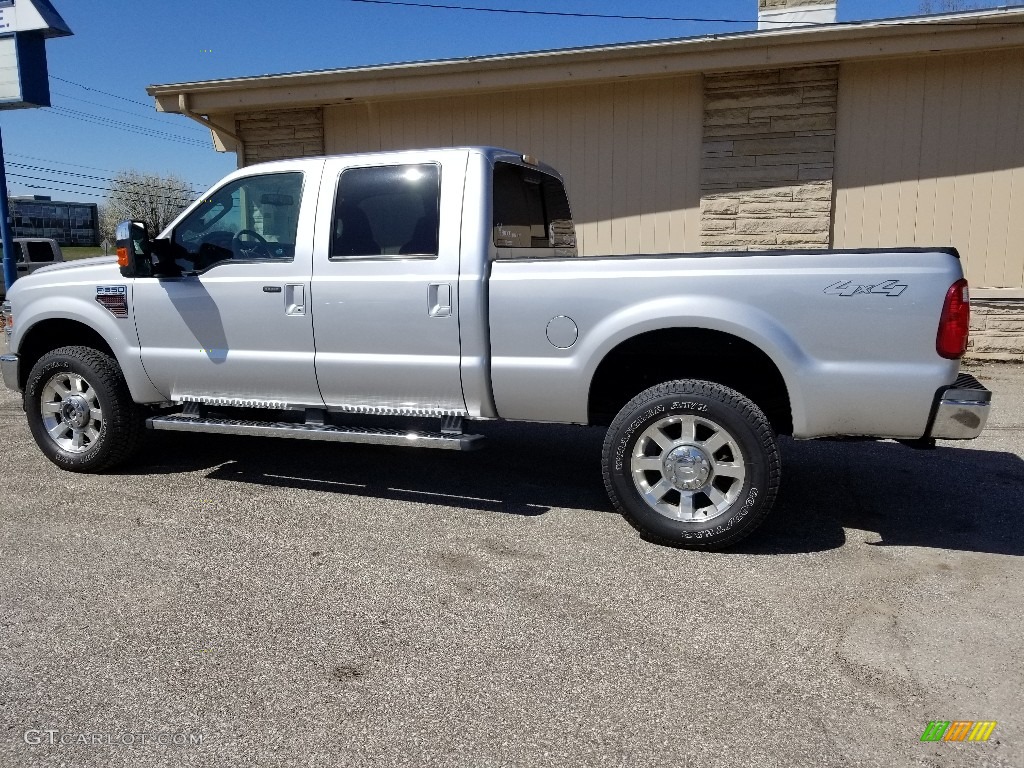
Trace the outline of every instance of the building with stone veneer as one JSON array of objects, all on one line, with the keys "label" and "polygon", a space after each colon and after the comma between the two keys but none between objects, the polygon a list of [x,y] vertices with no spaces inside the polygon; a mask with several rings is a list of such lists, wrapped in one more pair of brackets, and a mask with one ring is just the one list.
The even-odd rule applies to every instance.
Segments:
[{"label": "building with stone veneer", "polygon": [[569,50],[151,86],[159,110],[184,114],[211,127],[216,148],[237,153],[239,166],[276,158],[418,147],[484,144],[510,147],[543,158],[565,174],[583,254],[955,245],[960,251],[973,291],[972,356],[1024,361],[1024,10],[1010,9],[884,21],[803,27],[778,24],[780,10],[803,14],[835,13],[828,0],[760,0],[764,28],[756,32]]}]

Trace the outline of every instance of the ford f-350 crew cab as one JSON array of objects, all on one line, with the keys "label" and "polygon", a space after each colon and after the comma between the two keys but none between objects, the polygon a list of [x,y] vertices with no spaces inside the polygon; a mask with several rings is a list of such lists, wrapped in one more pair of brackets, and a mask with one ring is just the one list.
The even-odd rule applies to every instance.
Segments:
[{"label": "ford f-350 crew cab", "polygon": [[101,258],[49,267],[16,281],[4,306],[10,353],[0,360],[6,386],[22,392],[30,430],[45,455],[65,470],[100,471],[128,458],[148,428],[466,449],[480,441],[464,431],[467,421],[498,419],[608,426],[603,453],[604,482],[615,506],[647,535],[686,546],[721,547],[751,533],[773,505],[781,474],[776,436],[893,438],[923,445],[978,436],[988,416],[990,393],[958,366],[967,342],[970,300],[957,253],[947,248],[831,252],[815,251],[578,257],[568,200],[557,172],[529,157],[496,148],[455,148],[285,160],[238,169],[200,198],[153,241],[139,224],[120,225],[117,261]]}]

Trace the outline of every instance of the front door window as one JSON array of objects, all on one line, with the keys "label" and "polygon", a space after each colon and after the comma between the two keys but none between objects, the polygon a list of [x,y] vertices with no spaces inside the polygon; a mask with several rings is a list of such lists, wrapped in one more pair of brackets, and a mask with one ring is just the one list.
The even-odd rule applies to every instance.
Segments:
[{"label": "front door window", "polygon": [[[302,195],[303,174],[299,172],[256,175],[236,180],[217,190],[194,210],[175,228],[172,238],[172,255],[177,268],[184,272],[201,272],[218,263],[228,260],[248,262],[264,260],[294,260],[299,208]],[[165,265],[165,275],[175,270]]]}]

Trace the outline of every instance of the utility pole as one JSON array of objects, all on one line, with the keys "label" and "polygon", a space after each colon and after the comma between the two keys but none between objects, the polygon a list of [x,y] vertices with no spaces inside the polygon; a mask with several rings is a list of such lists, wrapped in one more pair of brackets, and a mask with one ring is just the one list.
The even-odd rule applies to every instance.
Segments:
[{"label": "utility pole", "polygon": [[2,244],[3,260],[3,273],[5,292],[10,288],[17,276],[10,223],[9,204],[7,190],[2,137],[2,129],[0,129],[0,244]]}]

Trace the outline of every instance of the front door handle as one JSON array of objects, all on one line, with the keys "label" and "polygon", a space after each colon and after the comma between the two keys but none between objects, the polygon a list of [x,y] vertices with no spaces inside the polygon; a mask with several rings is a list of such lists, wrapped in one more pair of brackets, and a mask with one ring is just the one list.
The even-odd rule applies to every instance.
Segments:
[{"label": "front door handle", "polygon": [[285,297],[286,315],[295,316],[301,316],[305,314],[304,284],[289,284],[285,286]]},{"label": "front door handle", "polygon": [[435,283],[428,286],[428,315],[431,317],[448,317],[452,315],[451,294],[451,288],[450,284],[445,284]]}]

